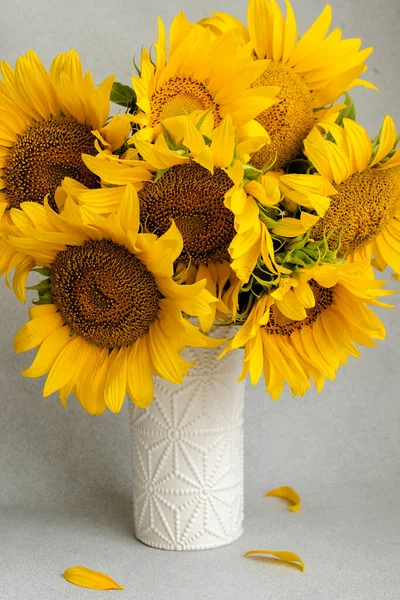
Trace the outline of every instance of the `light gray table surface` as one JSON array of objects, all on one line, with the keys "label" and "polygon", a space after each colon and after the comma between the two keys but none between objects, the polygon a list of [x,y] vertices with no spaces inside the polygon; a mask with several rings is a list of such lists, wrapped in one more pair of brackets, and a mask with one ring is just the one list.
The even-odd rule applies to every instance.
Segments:
[{"label": "light gray table surface", "polygon": [[[126,406],[119,416],[107,414],[95,419],[84,413],[73,399],[65,412],[55,396],[41,399],[42,381],[24,379],[17,373],[28,365],[30,357],[13,355],[12,340],[18,328],[25,322],[27,307],[17,303],[2,283],[0,327],[0,600],[49,600],[120,597],[155,600],[399,600],[400,467],[399,416],[400,311],[378,311],[387,327],[387,339],[376,348],[362,350],[363,360],[352,359],[320,396],[312,392],[302,399],[292,399],[288,393],[275,404],[264,394],[262,385],[247,388],[245,423],[246,492],[245,497],[245,535],[226,548],[193,553],[173,553],[149,549],[135,540],[132,533],[129,429]],[[0,57],[12,63],[29,48],[35,49],[47,66],[56,53],[75,47],[98,82],[112,72],[128,83],[132,55],[156,39],[156,14],[168,21],[183,8],[192,21],[215,9],[228,11],[243,19],[246,3],[239,0],[168,1],[73,0],[57,2],[46,0],[0,0],[1,16]],[[398,0],[332,0],[335,25],[341,27],[346,37],[363,37],[365,45],[375,45],[375,52],[369,60],[369,75],[382,93],[355,91],[359,119],[374,136],[386,112],[391,113],[400,128],[399,42],[400,30],[400,5]],[[60,576],[65,568],[78,564],[107,572],[125,587],[125,591],[98,592],[71,586]],[[269,560],[245,560],[242,553],[255,547],[294,550],[306,561],[307,573]],[[282,500],[262,498],[264,492],[279,485],[291,485],[303,496],[301,512],[290,513]],[[323,8],[322,0],[293,0],[300,28],[303,32]]]}]

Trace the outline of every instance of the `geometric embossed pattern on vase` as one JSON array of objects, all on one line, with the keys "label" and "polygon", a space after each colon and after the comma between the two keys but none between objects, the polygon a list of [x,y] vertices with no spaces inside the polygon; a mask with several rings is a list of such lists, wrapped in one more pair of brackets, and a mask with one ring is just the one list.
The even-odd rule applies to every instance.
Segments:
[{"label": "geometric embossed pattern on vase", "polygon": [[215,361],[221,350],[191,348],[184,351],[184,357],[197,362],[180,386],[156,378],[154,400],[147,409],[141,409],[130,403],[130,421],[132,437],[134,521],[136,537],[147,545],[166,550],[196,550],[217,547],[230,543],[241,535],[243,519],[243,424],[244,382],[236,383],[244,360],[240,351],[230,353],[221,361]]}]

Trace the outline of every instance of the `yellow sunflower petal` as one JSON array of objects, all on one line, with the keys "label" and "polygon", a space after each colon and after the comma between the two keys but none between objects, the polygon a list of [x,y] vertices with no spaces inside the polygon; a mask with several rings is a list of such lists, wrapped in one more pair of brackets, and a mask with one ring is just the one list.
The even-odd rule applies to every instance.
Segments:
[{"label": "yellow sunflower petal", "polygon": [[370,165],[371,167],[377,164],[391,152],[395,144],[396,134],[396,130],[395,125],[392,118],[388,114],[384,119],[383,123],[380,136],[380,142],[378,150],[374,159]]},{"label": "yellow sunflower petal", "polygon": [[129,183],[133,184],[139,182],[147,181],[152,179],[152,174],[147,169],[139,167],[133,168],[113,160],[102,159],[87,155],[83,155],[82,160],[91,171],[100,177],[106,182],[110,184],[122,185]]},{"label": "yellow sunflower petal", "polygon": [[343,122],[344,129],[347,139],[348,150],[352,168],[352,172],[361,172],[367,169],[370,161],[372,149],[372,145],[366,130],[361,126],[350,119],[344,119]]},{"label": "yellow sunflower petal", "polygon": [[[173,265],[174,262],[182,252],[183,242],[182,236],[174,222],[168,230],[151,244],[148,248],[144,249],[146,263],[151,272],[162,277],[172,277],[174,268]],[[141,248],[141,244],[146,241],[145,234],[139,234],[137,241],[138,247]]]},{"label": "yellow sunflower petal", "polygon": [[132,185],[128,183],[117,212],[119,222],[122,229],[126,234],[131,233],[136,234],[138,231],[140,226],[139,203],[139,199],[136,191]]},{"label": "yellow sunflower petal", "polygon": [[267,45],[269,37],[268,25],[269,17],[269,8],[267,2],[264,0],[250,0],[248,4],[247,14],[249,34],[254,45],[254,50],[258,58],[261,59],[268,55]]},{"label": "yellow sunflower petal", "polygon": [[396,166],[400,166],[400,148],[399,148],[390,159],[381,166],[377,167],[381,170],[385,170]]},{"label": "yellow sunflower petal", "polygon": [[127,378],[128,391],[131,398],[134,403],[141,408],[146,408],[151,402],[154,396],[154,392],[151,360],[147,340],[139,338],[132,347],[130,352],[129,359]]},{"label": "yellow sunflower petal", "polygon": [[109,369],[106,382],[105,391],[105,401],[108,407],[112,412],[117,413],[121,410],[127,391],[127,379],[128,363],[127,365],[128,353],[126,348],[120,348],[122,349],[112,351],[109,357]]},{"label": "yellow sunflower petal", "polygon": [[332,17],[332,9],[328,4],[314,23],[302,37],[296,46],[291,56],[289,63],[291,65],[297,65],[303,61],[315,50],[325,37],[329,29]]},{"label": "yellow sunflower petal", "polygon": [[[212,296],[216,297],[216,282],[212,278],[208,269],[206,265],[200,264],[198,268],[197,275],[197,281],[204,279],[206,282],[205,288]],[[210,331],[215,319],[216,309],[216,303],[211,306],[211,310],[209,314],[200,316],[199,318],[202,331],[206,333]]]},{"label": "yellow sunflower petal", "polygon": [[294,12],[289,0],[285,0],[286,8],[286,16],[285,31],[283,51],[282,58],[282,62],[285,63],[289,60],[292,54],[296,44],[297,38],[297,27]]},{"label": "yellow sunflower petal", "polygon": [[317,128],[314,128],[304,141],[304,146],[306,155],[319,173],[330,181],[333,181],[333,172],[328,158],[327,151],[324,139],[322,135]]},{"label": "yellow sunflower petal", "polygon": [[35,318],[25,324],[16,335],[14,339],[14,348],[16,353],[20,353],[34,348],[40,344],[52,333],[63,326],[61,315],[58,313],[53,312],[48,314]]},{"label": "yellow sunflower petal", "polygon": [[291,564],[296,567],[303,572],[306,570],[303,560],[296,554],[291,552],[285,551],[261,550],[252,550],[247,552],[242,556],[247,557],[254,555],[271,556],[276,558],[285,563]]},{"label": "yellow sunflower petal", "polygon": [[[289,319],[296,321],[306,319],[307,315],[305,308],[299,303],[297,298],[295,294],[291,289],[283,296],[282,300],[275,300],[280,312]],[[274,297],[275,291],[270,294]]]},{"label": "yellow sunflower petal", "polygon": [[291,504],[289,508],[292,512],[296,512],[300,509],[300,505],[301,501],[300,497],[294,489],[288,486],[283,486],[274,489],[264,494],[264,497],[268,497],[272,496],[287,499]]},{"label": "yellow sunflower petal", "polygon": [[194,159],[194,161],[208,170],[213,174],[214,172],[214,161],[212,152],[210,146],[205,145],[203,149]]},{"label": "yellow sunflower petal", "polygon": [[223,120],[219,126],[214,131],[212,137],[211,151],[213,156],[215,166],[220,167],[224,167],[229,166],[233,159],[235,142],[235,133],[231,117],[228,115]]},{"label": "yellow sunflower petal", "polygon": [[155,323],[150,329],[149,336],[149,346],[150,356],[155,372],[160,376],[167,380],[177,384],[181,383],[188,370],[193,365],[179,355],[177,348],[172,345],[172,341],[166,337],[159,324]]},{"label": "yellow sunflower petal", "polygon": [[251,342],[249,346],[250,350],[248,354],[250,378],[252,385],[256,385],[258,382],[263,372],[263,351],[262,336],[259,330],[256,335]]},{"label": "yellow sunflower petal", "polygon": [[[101,349],[93,345],[87,345],[87,354],[85,362],[85,369],[84,376],[72,382],[72,386],[74,385],[74,393],[82,406],[89,414],[98,416],[104,412],[106,408],[105,397],[104,391],[109,369],[109,357],[107,349]],[[60,390],[60,397],[65,408],[68,392],[68,387]],[[65,398],[61,397],[65,393]],[[68,386],[72,389],[71,384]]]},{"label": "yellow sunflower petal", "polygon": [[82,566],[78,566],[74,567],[71,567],[65,570],[63,574],[64,577],[68,582],[81,587],[99,590],[118,589],[124,590],[124,588],[113,580],[111,577],[101,572],[97,572]]},{"label": "yellow sunflower petal", "polygon": [[68,343],[70,336],[70,329],[66,325],[54,331],[43,341],[31,366],[26,370],[21,372],[21,375],[30,378],[34,378],[42,376],[49,372],[59,354]]},{"label": "yellow sunflower petal", "polygon": [[286,217],[277,222],[277,225],[272,229],[273,233],[286,237],[297,237],[304,234],[311,228],[312,228],[319,219],[319,216],[312,215],[303,211],[301,215],[300,219]]},{"label": "yellow sunflower petal", "polygon": [[49,373],[44,387],[43,396],[46,397],[59,390],[70,382],[74,380],[85,367],[85,352],[87,343],[79,336],[75,336],[71,340],[62,350],[56,359]]},{"label": "yellow sunflower petal", "polygon": [[101,133],[113,151],[119,148],[126,142],[130,135],[132,125],[131,124],[131,114],[124,114],[122,115],[114,115],[108,123],[101,129]]}]

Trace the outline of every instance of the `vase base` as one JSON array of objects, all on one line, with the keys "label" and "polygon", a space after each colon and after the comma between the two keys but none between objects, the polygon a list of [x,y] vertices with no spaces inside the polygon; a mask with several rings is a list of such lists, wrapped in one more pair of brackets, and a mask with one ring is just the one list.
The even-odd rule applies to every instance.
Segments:
[{"label": "vase base", "polygon": [[174,551],[178,552],[187,551],[199,551],[203,550],[212,549],[225,546],[230,544],[238,540],[243,534],[243,528],[241,528],[235,536],[231,538],[214,542],[207,544],[188,544],[184,543],[180,544],[173,544],[159,543],[145,538],[141,539],[136,536],[136,539],[145,545],[154,548],[161,550]]}]

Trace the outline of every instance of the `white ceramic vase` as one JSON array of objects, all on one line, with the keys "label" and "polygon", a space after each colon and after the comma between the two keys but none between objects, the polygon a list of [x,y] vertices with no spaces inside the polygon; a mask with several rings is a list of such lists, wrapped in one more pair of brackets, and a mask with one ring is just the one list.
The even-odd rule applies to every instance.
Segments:
[{"label": "white ceramic vase", "polygon": [[[184,350],[184,357],[197,362],[180,386],[156,378],[154,400],[147,409],[139,409],[129,401],[133,459],[133,500],[135,533],[138,540],[155,548],[178,551],[214,548],[231,543],[243,533],[243,424],[244,382],[236,383],[243,364],[242,351],[231,352],[221,361],[216,361],[221,349],[190,349]],[[227,333],[220,329],[220,338]]]}]

